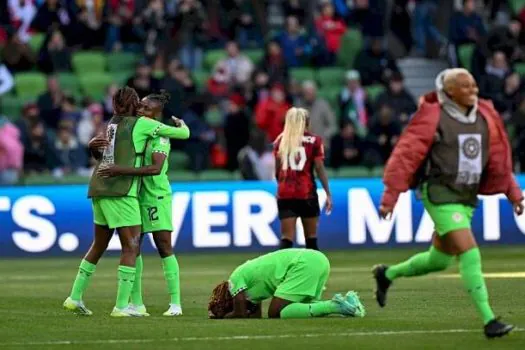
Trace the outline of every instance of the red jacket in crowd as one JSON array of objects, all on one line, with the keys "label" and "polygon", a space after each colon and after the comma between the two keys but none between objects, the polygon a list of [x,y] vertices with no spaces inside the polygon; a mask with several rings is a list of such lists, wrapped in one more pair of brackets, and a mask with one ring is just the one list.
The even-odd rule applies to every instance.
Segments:
[{"label": "red jacket in crowd", "polygon": [[326,46],[329,52],[337,53],[339,51],[341,44],[341,37],[345,34],[346,30],[346,26],[343,21],[327,16],[320,16],[316,21],[316,28],[318,33],[324,38]]},{"label": "red jacket in crowd", "polygon": [[283,130],[286,113],[291,106],[285,101],[279,103],[275,101],[270,97],[269,98],[258,103],[255,110],[256,122],[257,126],[265,132],[271,142],[273,142],[280,134]]},{"label": "red jacket in crowd", "polygon": [[[435,92],[427,94],[423,97],[421,105],[397,143],[386,165],[383,181],[385,185],[385,190],[380,204],[386,207],[394,207],[400,194],[416,186],[419,181],[418,174],[427,157],[433,143],[440,117],[440,106]],[[478,111],[486,120],[489,131],[489,158],[480,183],[479,194],[488,195],[504,193],[511,202],[517,202],[523,199],[522,192],[513,175],[513,165],[510,144],[501,118],[490,100],[479,99],[478,106]]]}]

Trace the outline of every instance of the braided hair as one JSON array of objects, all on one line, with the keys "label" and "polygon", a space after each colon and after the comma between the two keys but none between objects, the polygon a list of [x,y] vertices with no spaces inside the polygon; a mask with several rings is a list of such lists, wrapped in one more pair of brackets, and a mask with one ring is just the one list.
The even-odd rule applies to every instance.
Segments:
[{"label": "braided hair", "polygon": [[135,116],[139,103],[139,98],[137,92],[132,87],[125,86],[117,91],[113,98],[114,114],[117,115],[124,115]]},{"label": "braided hair", "polygon": [[211,296],[208,307],[208,313],[210,318],[222,319],[227,314],[233,311],[233,299],[229,291],[229,285],[228,281],[224,281],[217,285],[214,289]]},{"label": "braided hair", "polygon": [[151,94],[145,97],[147,98],[147,99],[155,101],[162,105],[163,108],[169,101],[170,101],[171,97],[169,93],[165,90],[160,90],[160,93],[158,94]]}]

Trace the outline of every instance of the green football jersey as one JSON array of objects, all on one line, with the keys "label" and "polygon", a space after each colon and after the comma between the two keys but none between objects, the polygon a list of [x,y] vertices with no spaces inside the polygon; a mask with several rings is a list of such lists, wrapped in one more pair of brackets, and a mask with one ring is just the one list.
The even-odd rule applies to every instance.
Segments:
[{"label": "green football jersey", "polygon": [[142,177],[142,185],[139,194],[140,201],[146,203],[156,203],[161,197],[165,198],[171,196],[172,192],[167,173],[168,171],[168,160],[170,152],[170,139],[163,137],[159,137],[149,141],[146,147],[144,158],[144,166],[148,166],[153,164],[153,153],[159,153],[164,154],[166,158],[163,164],[159,175]]},{"label": "green football jersey", "polygon": [[283,249],[259,257],[248,261],[236,268],[229,278],[229,289],[232,297],[245,290],[248,300],[254,303],[258,303],[269,298],[273,297],[279,285],[283,280],[291,264],[298,260],[305,251],[305,249]]}]

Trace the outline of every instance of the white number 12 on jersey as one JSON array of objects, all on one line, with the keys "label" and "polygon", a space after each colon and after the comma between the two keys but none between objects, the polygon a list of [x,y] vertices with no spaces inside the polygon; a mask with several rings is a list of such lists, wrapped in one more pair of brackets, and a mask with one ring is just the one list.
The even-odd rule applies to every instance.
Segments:
[{"label": "white number 12 on jersey", "polygon": [[306,162],[307,158],[305,148],[304,146],[300,146],[295,153],[289,155],[289,164],[291,169],[295,171],[301,171],[304,169]]}]

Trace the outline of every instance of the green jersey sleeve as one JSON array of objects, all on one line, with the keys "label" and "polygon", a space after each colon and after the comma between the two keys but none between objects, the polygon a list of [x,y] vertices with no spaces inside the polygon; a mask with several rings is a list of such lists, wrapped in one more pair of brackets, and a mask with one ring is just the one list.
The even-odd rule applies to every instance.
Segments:
[{"label": "green jersey sleeve", "polygon": [[188,139],[190,134],[188,126],[174,127],[168,126],[155,120],[143,117],[140,117],[135,126],[136,130],[141,134],[145,135],[149,137],[163,137],[181,139]]},{"label": "green jersey sleeve", "polygon": [[239,266],[232,274],[228,282],[229,284],[229,290],[232,297],[234,297],[240,293],[248,289],[248,286],[244,277],[244,275],[241,268],[243,266]]},{"label": "green jersey sleeve", "polygon": [[164,137],[159,137],[152,142],[152,153],[161,153],[167,156],[169,155],[170,151],[170,142],[168,138]]}]

